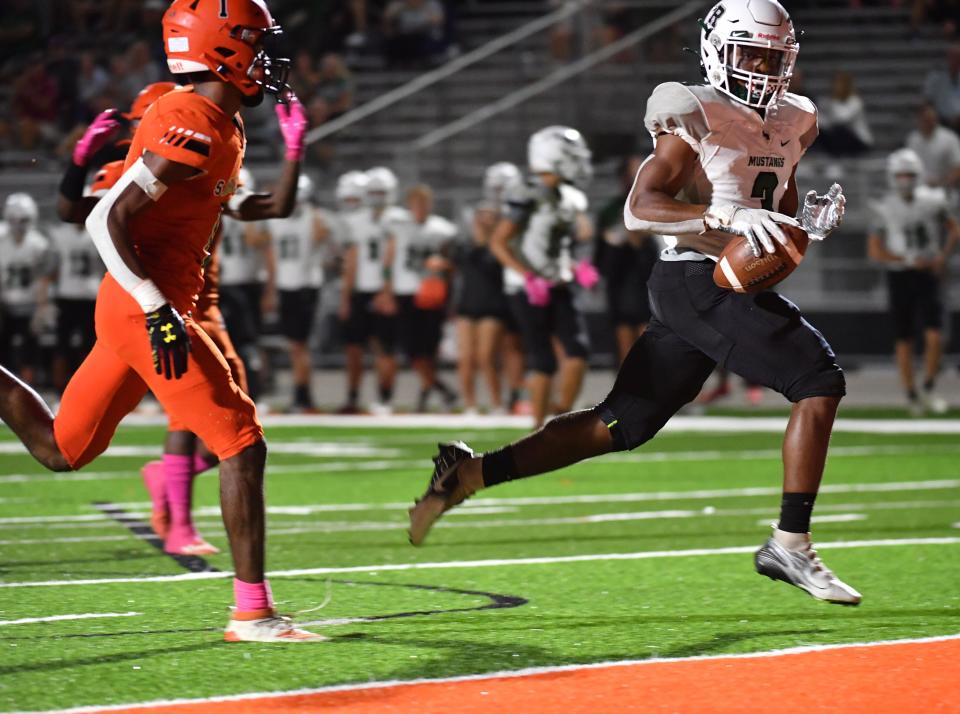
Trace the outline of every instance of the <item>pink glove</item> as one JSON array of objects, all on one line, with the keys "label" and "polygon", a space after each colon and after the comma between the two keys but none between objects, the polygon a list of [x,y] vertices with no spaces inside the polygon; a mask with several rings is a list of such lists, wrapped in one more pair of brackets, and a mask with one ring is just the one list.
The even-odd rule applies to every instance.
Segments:
[{"label": "pink glove", "polygon": [[587,260],[581,260],[574,268],[574,278],[579,285],[588,290],[593,288],[599,281],[599,274],[596,268]]},{"label": "pink glove", "polygon": [[301,102],[294,95],[288,104],[277,104],[275,109],[286,147],[285,159],[289,161],[302,161],[305,150],[304,140],[308,125],[306,112]]},{"label": "pink glove", "polygon": [[76,145],[73,152],[73,163],[78,166],[85,166],[95,154],[108,144],[121,125],[115,109],[107,109],[99,114],[90,125]]},{"label": "pink glove", "polygon": [[549,281],[529,271],[525,276],[525,287],[530,305],[538,307],[544,307],[548,305],[550,301],[550,291],[551,285]]}]

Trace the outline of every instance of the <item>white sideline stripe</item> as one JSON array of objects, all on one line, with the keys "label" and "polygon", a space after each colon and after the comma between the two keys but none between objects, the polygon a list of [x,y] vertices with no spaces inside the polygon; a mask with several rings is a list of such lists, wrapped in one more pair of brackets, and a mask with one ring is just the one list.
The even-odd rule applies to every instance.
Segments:
[{"label": "white sideline stripe", "polygon": [[134,612],[128,612],[124,613],[92,613],[64,615],[30,618],[23,618],[15,620],[0,620],[0,626],[5,626],[66,621],[107,618],[130,617],[142,615],[142,613]]},{"label": "white sideline stripe", "polygon": [[[781,459],[781,451],[777,449],[728,451],[718,450],[676,451],[658,451],[610,454],[597,458],[593,463],[694,462],[728,460],[748,460]],[[314,475],[322,473],[344,474],[359,471],[379,471],[421,469],[429,469],[429,459],[415,459],[343,461],[285,465],[273,465],[268,462],[267,473],[273,475]],[[960,445],[870,445],[835,447],[830,450],[830,458],[920,454],[949,454],[960,453]],[[46,474],[9,474],[0,476],[0,484],[15,483],[92,481],[140,479],[139,470]],[[109,450],[99,458],[108,458],[112,455]],[[155,447],[149,455],[158,455],[159,451]]]},{"label": "white sideline stripe", "polygon": [[[623,503],[672,500],[691,500],[711,498],[746,497],[778,495],[783,491],[781,487],[746,487],[729,489],[712,489],[685,491],[667,491],[546,497],[486,498],[474,498],[462,507],[462,511],[475,511],[480,508],[605,503]],[[829,484],[821,487],[820,493],[857,493],[960,489],[960,479],[942,479],[938,480],[871,483],[863,484]],[[307,515],[326,512],[346,512],[372,510],[404,510],[409,508],[409,502],[384,503],[306,504],[295,506],[267,506],[267,513],[271,515]],[[97,514],[1,517],[0,527],[7,524],[53,523],[100,521],[111,521],[107,515]],[[196,516],[220,516],[219,507],[202,507],[194,510]],[[140,502],[140,506],[149,506],[147,502]]]},{"label": "white sideline stripe", "polygon": [[619,667],[641,666],[673,662],[735,660],[782,657],[812,653],[857,648],[936,643],[960,639],[960,634],[939,636],[804,646],[747,653],[704,655],[671,658],[667,657],[652,657],[647,659],[606,661],[583,664],[545,666],[442,678],[424,678],[408,680],[392,680],[335,685],[325,687],[238,694],[190,699],[156,700],[132,703],[101,706],[88,706],[42,712],[22,712],[13,714],[92,714],[96,712],[142,707],[157,707],[280,698],[349,691],[394,688],[428,684],[440,684],[501,679],[515,679],[540,675]]},{"label": "white sideline stripe", "polygon": [[[766,517],[756,522],[760,525],[769,525],[776,516],[775,508],[731,509],[717,509],[711,506],[695,510],[672,510],[610,513],[534,519],[509,519],[485,521],[440,521],[434,528],[498,528],[565,525],[587,525],[599,523],[667,519],[679,519],[703,517],[732,517],[762,514]],[[395,520],[370,522],[356,521],[289,524],[285,527],[271,529],[268,534],[272,537],[318,533],[369,532],[397,532],[404,528],[406,521]],[[0,545],[43,545],[59,543],[100,542],[122,541],[134,538],[133,534],[117,535],[65,537],[38,539],[22,539],[0,540]],[[842,504],[821,506],[820,510],[887,509],[905,509],[923,507],[949,507],[959,502],[901,502],[890,504]],[[866,520],[867,516],[858,514],[840,514],[835,516],[827,515],[812,517],[814,523]],[[209,538],[225,538],[220,521],[209,523],[197,521],[197,525],[203,526]],[[146,514],[130,513],[134,517],[146,518]]]},{"label": "white sideline stripe", "polygon": [[[647,559],[692,557],[752,553],[759,547],[755,544],[747,546],[735,546],[711,549],[697,549],[662,551],[643,551],[628,553],[619,553],[465,561],[451,561],[408,563],[392,563],[364,566],[327,567],[273,571],[266,574],[270,578],[331,574],[450,569],[463,569],[508,566],[543,565],[563,563],[642,560]],[[162,583],[225,578],[234,576],[231,571],[217,571],[158,576],[67,580],[0,582],[0,588],[14,588],[139,583]],[[818,548],[843,549],[867,547],[890,547],[916,545],[960,545],[960,537],[932,537],[925,538],[886,539],[824,542],[818,543]]]}]

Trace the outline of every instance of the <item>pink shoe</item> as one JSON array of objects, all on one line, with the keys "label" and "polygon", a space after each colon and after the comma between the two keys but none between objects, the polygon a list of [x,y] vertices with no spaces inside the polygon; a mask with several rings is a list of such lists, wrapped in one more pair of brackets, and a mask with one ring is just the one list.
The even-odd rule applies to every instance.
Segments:
[{"label": "pink shoe", "polygon": [[152,504],[152,511],[150,521],[151,527],[160,539],[166,539],[169,529],[170,519],[168,506],[166,498],[164,469],[162,461],[153,461],[144,465],[141,470],[145,486],[150,496]]},{"label": "pink shoe", "polygon": [[762,387],[757,385],[748,385],[746,392],[746,397],[749,404],[754,407],[759,406],[763,401],[764,396]]},{"label": "pink shoe", "polygon": [[168,534],[164,544],[164,551],[169,554],[174,555],[197,556],[214,555],[220,553],[219,549],[206,541],[201,536],[191,529],[190,531],[178,533],[172,532]]}]

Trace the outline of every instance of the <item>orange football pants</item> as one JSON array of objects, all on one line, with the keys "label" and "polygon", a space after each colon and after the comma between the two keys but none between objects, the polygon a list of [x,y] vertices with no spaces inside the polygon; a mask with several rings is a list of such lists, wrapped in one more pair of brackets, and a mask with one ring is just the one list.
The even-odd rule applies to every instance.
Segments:
[{"label": "orange football pants", "polygon": [[184,318],[191,345],[187,370],[181,378],[168,380],[156,373],[142,309],[108,274],[102,282],[96,304],[96,342],[91,352],[70,380],[62,397],[60,409],[54,421],[54,433],[59,449],[72,467],[79,468],[87,464],[107,448],[121,419],[135,408],[148,389],[152,391],[172,421],[197,435],[222,462],[262,439],[263,433],[254,405],[233,379],[229,366],[213,341],[190,316]]}]

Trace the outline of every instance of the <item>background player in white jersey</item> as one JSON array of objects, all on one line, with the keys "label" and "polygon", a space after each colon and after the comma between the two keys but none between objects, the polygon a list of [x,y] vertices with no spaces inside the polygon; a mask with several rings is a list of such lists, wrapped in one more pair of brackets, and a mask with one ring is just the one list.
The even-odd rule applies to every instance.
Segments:
[{"label": "background player in white jersey", "polygon": [[430,393],[438,391],[449,409],[456,403],[456,395],[436,374],[436,357],[446,316],[450,262],[447,256],[458,231],[455,225],[445,218],[433,214],[433,191],[423,183],[410,189],[406,195],[407,212],[395,211],[383,222],[387,237],[386,263],[389,279],[385,280],[384,292],[396,303],[398,335],[403,348],[421,382],[417,411],[426,412]]},{"label": "background player in white jersey", "polygon": [[626,228],[673,236],[649,282],[653,318],[623,363],[610,394],[598,407],[558,417],[534,434],[479,458],[462,442],[442,445],[428,490],[410,513],[412,543],[420,544],[437,517],[481,488],[557,469],[592,456],[636,447],[652,438],[681,407],[695,397],[717,362],[746,378],[780,392],[793,403],[783,447],[783,495],[780,518],[773,534],[754,556],[758,573],[793,584],[818,599],[854,606],[862,596],[833,575],[814,552],[808,531],[836,410],[845,390],[844,376],[824,338],[801,315],[797,307],[775,292],[738,293],[718,287],[713,280],[714,261],[733,234],[746,237],[757,254],[787,240],[778,224],[794,224],[798,208],[806,234],[822,239],[841,222],[844,201],[838,185],[820,198],[811,190],[800,208],[795,176],[796,164],[817,135],[815,106],[807,99],[787,93],[797,51],[796,37],[787,12],[775,0],[724,0],[712,8],[701,24],[701,54],[707,85],[662,84],[649,97],[644,124],[655,140],[654,152],[640,168],[624,210]]},{"label": "background player in white jersey", "polygon": [[26,381],[33,381],[37,354],[36,334],[39,330],[49,302],[50,270],[52,255],[48,239],[37,227],[37,205],[28,193],[13,193],[6,197],[3,210],[3,221],[0,225],[0,362],[11,365]]},{"label": "background player in white jersey", "polygon": [[490,250],[490,239],[501,216],[507,194],[517,191],[524,180],[520,171],[513,163],[499,162],[488,166],[484,173],[482,200],[465,214],[463,223],[468,236],[456,246],[454,257],[458,277],[454,302],[457,334],[458,366],[465,414],[475,413],[477,408],[475,382],[477,369],[482,372],[487,383],[491,412],[500,413],[504,411],[501,390],[500,357],[510,391],[510,410],[518,402],[524,379],[524,359],[516,322],[511,315],[503,286],[503,267]]},{"label": "background player in white jersey", "polygon": [[[923,167],[919,157],[912,149],[900,149],[889,156],[887,167],[890,191],[872,206],[873,225],[868,236],[868,251],[871,258],[884,264],[888,271],[889,304],[895,335],[895,357],[911,411],[918,416],[926,409],[938,413],[946,412],[948,404],[933,391],[941,363],[943,308],[941,297],[941,283],[949,257],[960,240],[960,227],[950,210],[950,202],[945,189],[923,185]],[[925,351],[923,388],[919,396],[915,386],[913,356],[918,321],[923,328]]]},{"label": "background player in white jersey", "polygon": [[[65,387],[70,375],[74,373],[91,349],[96,338],[94,320],[95,302],[105,268],[94,244],[82,225],[63,222],[50,227],[49,232],[53,253],[55,259],[51,276],[55,284],[55,299],[57,311],[57,351],[53,364],[53,383],[60,391]],[[100,197],[109,189],[109,185],[101,179],[101,170],[90,186],[89,195]]]},{"label": "background player in white jersey", "polygon": [[311,412],[315,410],[310,390],[312,369],[308,343],[315,319],[323,277],[321,243],[327,239],[329,231],[313,204],[314,183],[308,176],[301,174],[298,181],[296,207],[289,217],[267,221],[267,228],[272,238],[276,260],[276,284],[279,300],[280,331],[288,341],[293,381],[292,411]]},{"label": "background player in white jersey", "polygon": [[[258,344],[264,309],[265,296],[273,295],[275,290],[275,254],[270,235],[261,222],[243,222],[225,214],[221,218],[222,233],[219,250],[220,268],[220,305],[227,331],[245,366],[249,396],[256,401],[260,394],[264,362]],[[255,179],[245,167],[240,172],[240,186],[247,191],[255,191]]]},{"label": "background player in white jersey", "polygon": [[550,126],[532,135],[528,145],[529,178],[507,201],[506,213],[500,220],[491,240],[491,249],[505,269],[504,282],[512,313],[519,324],[530,374],[528,382],[535,428],[542,424],[550,408],[552,379],[557,367],[553,338],[561,343],[565,357],[561,371],[559,395],[554,408],[560,413],[571,410],[579,393],[587,364],[589,345],[585,319],[575,304],[571,286],[574,282],[591,289],[598,280],[597,270],[587,261],[576,262],[573,253],[575,240],[589,240],[591,233],[586,196],[581,189],[592,176],[591,155],[581,134],[570,127]]},{"label": "background player in white jersey", "polygon": [[372,410],[382,413],[390,412],[396,372],[396,361],[394,356],[395,334],[395,310],[384,294],[386,236],[382,224],[384,217],[401,210],[393,206],[396,200],[397,180],[389,169],[378,167],[365,172],[362,181],[352,173],[340,178],[342,182],[362,185],[364,206],[356,210],[341,211],[341,224],[345,246],[341,287],[341,297],[338,315],[343,325],[346,356],[348,395],[341,413],[357,413],[359,392],[363,374],[363,357],[365,348],[372,343],[375,354],[378,383],[378,399]]}]

